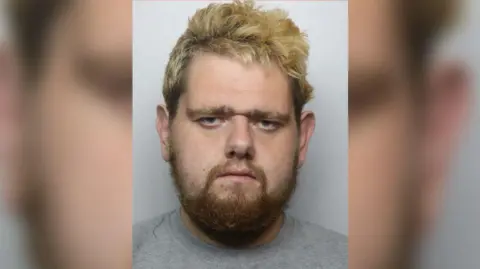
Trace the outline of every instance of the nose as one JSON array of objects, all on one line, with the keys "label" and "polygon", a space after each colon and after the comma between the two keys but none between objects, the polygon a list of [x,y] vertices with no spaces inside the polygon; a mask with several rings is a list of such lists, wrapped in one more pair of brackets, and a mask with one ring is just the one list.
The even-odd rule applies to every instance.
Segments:
[{"label": "nose", "polygon": [[239,116],[232,117],[231,122],[232,127],[228,136],[225,150],[225,154],[228,159],[246,159],[250,160],[254,158],[255,154],[251,129],[250,123],[248,118],[244,116]]}]

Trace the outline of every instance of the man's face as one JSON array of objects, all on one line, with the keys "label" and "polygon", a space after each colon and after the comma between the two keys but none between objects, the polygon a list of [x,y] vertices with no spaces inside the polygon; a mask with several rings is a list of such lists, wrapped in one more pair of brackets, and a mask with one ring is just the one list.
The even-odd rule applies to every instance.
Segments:
[{"label": "man's face", "polygon": [[413,217],[419,184],[417,171],[419,148],[414,147],[418,138],[416,134],[412,96],[410,92],[410,81],[406,73],[406,65],[396,30],[395,19],[391,1],[368,1],[351,2],[349,20],[350,26],[349,37],[349,213],[350,228],[349,233],[349,258],[351,266],[356,269],[400,268],[411,227],[410,225]]},{"label": "man's face", "polygon": [[[187,90],[180,98],[177,113],[170,126],[168,156],[164,155],[170,161],[175,182],[184,208],[191,218],[199,224],[216,230],[251,231],[260,229],[271,222],[272,217],[277,217],[294,190],[300,153],[304,159],[304,152],[299,152],[299,133],[296,125],[292,99],[288,81],[278,67],[264,67],[258,64],[245,65],[238,61],[225,57],[212,54],[196,55],[189,66]],[[209,218],[214,213],[215,219]]]},{"label": "man's face", "polygon": [[18,183],[25,188],[24,203],[32,229],[32,241],[40,247],[35,249],[39,259],[49,268],[129,268],[131,252],[131,179],[132,175],[131,148],[131,1],[73,1],[72,6],[64,10],[61,17],[53,26],[43,57],[45,61],[34,87],[26,90],[25,108],[27,109],[25,131],[24,180]]}]

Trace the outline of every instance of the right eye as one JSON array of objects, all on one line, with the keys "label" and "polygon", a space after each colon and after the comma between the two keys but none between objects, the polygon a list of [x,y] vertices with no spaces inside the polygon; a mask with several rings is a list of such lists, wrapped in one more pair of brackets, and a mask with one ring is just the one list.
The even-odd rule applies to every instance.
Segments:
[{"label": "right eye", "polygon": [[199,124],[205,127],[216,127],[223,123],[222,119],[221,119],[217,117],[202,117],[197,120],[197,121]]}]

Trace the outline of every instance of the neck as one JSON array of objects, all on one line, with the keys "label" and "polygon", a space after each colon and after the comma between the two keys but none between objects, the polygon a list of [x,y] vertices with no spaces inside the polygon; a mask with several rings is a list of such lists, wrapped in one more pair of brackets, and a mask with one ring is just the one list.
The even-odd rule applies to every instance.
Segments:
[{"label": "neck", "polygon": [[184,210],[185,209],[181,208],[180,216],[182,221],[188,230],[195,236],[206,243],[217,246],[226,247],[234,247],[249,248],[261,245],[267,244],[274,240],[280,231],[284,220],[284,213],[280,214],[270,225],[260,231],[250,232],[238,232],[234,231],[228,232],[220,232],[202,228],[193,221]]}]

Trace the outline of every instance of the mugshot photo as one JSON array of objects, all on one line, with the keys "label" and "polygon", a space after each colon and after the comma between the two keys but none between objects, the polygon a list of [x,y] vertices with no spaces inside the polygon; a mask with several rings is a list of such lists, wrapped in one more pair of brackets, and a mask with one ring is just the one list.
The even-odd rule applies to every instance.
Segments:
[{"label": "mugshot photo", "polygon": [[162,264],[164,268],[210,268],[214,264],[221,267],[230,264],[235,267],[294,268],[299,261],[305,262],[302,268],[347,268],[348,191],[347,172],[348,142],[348,106],[347,102],[348,70],[348,18],[346,1],[294,2],[212,1],[186,2],[138,1],[134,3],[133,34],[133,180],[133,268],[153,268]]}]

